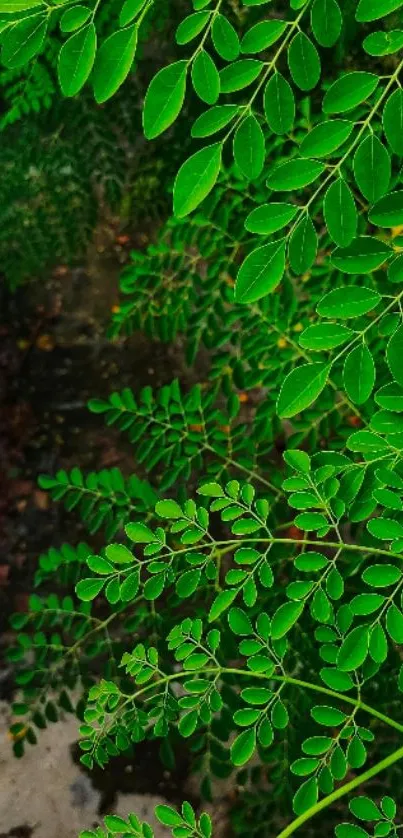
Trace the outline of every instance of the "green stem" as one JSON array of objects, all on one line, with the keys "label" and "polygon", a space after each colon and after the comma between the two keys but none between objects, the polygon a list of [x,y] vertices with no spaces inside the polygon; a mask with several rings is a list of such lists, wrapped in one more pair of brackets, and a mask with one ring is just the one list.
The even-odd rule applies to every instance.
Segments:
[{"label": "green stem", "polygon": [[[197,670],[197,674],[211,674],[217,677],[222,675],[229,674],[269,681],[275,681],[296,686],[329,696],[341,702],[346,703],[359,709],[378,719],[403,734],[403,725],[384,714],[362,701],[322,686],[286,675],[268,675],[264,673],[258,673],[233,667],[208,667]],[[125,699],[125,704],[136,699],[154,688],[164,685],[172,681],[184,678],[191,678],[193,673],[190,671],[182,671],[177,673],[173,673],[165,676],[156,682],[151,682],[136,692],[132,695],[124,695]]]},{"label": "green stem", "polygon": [[359,775],[352,780],[325,797],[297,818],[287,827],[278,834],[277,838],[287,838],[291,835],[301,826],[321,811],[326,808],[334,802],[352,791],[394,763],[403,758],[403,746],[365,772]]}]

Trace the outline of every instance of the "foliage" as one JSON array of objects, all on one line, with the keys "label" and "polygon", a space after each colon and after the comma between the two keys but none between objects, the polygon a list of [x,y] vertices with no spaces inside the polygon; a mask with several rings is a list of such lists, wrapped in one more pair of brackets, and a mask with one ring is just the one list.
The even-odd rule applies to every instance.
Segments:
[{"label": "foliage", "polygon": [[[96,102],[102,103],[113,96],[125,80],[131,70],[138,48],[145,36],[149,36],[149,21],[161,12],[160,0],[128,0],[123,6],[114,0],[101,6],[99,0],[87,6],[74,0],[64,0],[48,3],[43,0],[4,0],[0,6],[0,23],[2,35],[1,61],[8,71],[23,71],[22,78],[27,79],[28,87],[32,88],[30,74],[32,67],[35,74],[38,56],[45,55],[45,60],[56,72],[58,84],[64,96],[74,97],[84,86],[90,75]],[[28,99],[33,95],[30,91]]]},{"label": "foliage", "polygon": [[144,150],[140,148],[133,154],[133,136],[139,129],[138,88],[128,82],[123,90],[101,109],[96,109],[92,101],[83,96],[65,104],[62,115],[54,105],[46,116],[42,114],[9,126],[2,132],[0,236],[0,254],[2,270],[12,288],[33,276],[41,276],[56,264],[80,264],[98,222],[108,214],[119,213],[125,223],[129,217],[133,221],[144,215],[157,218],[166,211],[167,201],[161,193],[163,184],[169,175],[169,165],[161,163],[155,156],[145,161]]},{"label": "foliage", "polygon": [[[244,4],[193,0],[193,12],[178,25],[176,59],[152,78],[144,101],[143,126],[147,140],[155,139],[178,119],[189,87],[208,108],[197,115],[190,134],[204,143],[181,165],[173,187],[173,214],[146,253],[134,253],[120,280],[124,301],[111,326],[112,338],[139,329],[165,342],[181,339],[189,364],[210,364],[209,379],[186,390],[175,380],[155,393],[148,386],[139,394],[126,389],[88,407],[127,435],[133,447],[136,473],[127,479],[117,469],[84,475],[77,469],[40,480],[69,509],[77,508],[91,534],[104,527],[106,547],[63,548],[42,556],[36,582],[47,590],[30,598],[28,614],[13,616],[16,641],[8,656],[17,664],[21,697],[13,707],[20,719],[11,729],[17,755],[37,737],[36,730],[72,708],[77,686],[83,765],[102,765],[147,738],[163,740],[162,758],[173,760],[177,734],[187,741],[204,798],[214,797],[214,779],[235,775],[246,788],[244,812],[233,821],[238,834],[253,835],[246,816],[247,794],[254,796],[252,759],[261,766],[263,794],[271,799],[258,809],[267,835],[285,838],[355,790],[348,807],[359,824],[345,820],[336,826],[336,838],[395,835],[400,828],[393,799],[388,792],[374,802],[360,786],[386,771],[388,791],[399,793],[403,748],[396,740],[403,732],[401,717],[403,618],[403,488],[402,257],[403,192],[401,188],[402,118],[400,0],[363,0],[339,5],[337,0],[293,0],[279,9],[261,0],[244,0]],[[162,807],[156,814],[177,838],[211,834],[210,821],[184,804],[181,813]],[[79,79],[88,77],[95,46],[92,24],[81,18]],[[153,835],[150,826],[107,816],[107,833]],[[112,36],[125,58],[133,47],[132,23]],[[17,24],[17,35],[46,14],[31,1],[33,12]],[[70,67],[68,39],[60,62]],[[188,59],[181,50],[193,41],[197,44]],[[283,812],[292,809],[295,817],[284,827]],[[72,5],[64,14],[85,14]],[[81,836],[103,836],[102,828]]]}]

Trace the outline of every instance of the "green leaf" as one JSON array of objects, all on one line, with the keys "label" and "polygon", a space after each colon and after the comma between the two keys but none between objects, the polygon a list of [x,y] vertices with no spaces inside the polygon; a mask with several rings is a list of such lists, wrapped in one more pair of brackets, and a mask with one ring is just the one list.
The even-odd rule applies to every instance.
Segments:
[{"label": "green leaf", "polygon": [[220,57],[227,61],[232,61],[238,58],[240,50],[240,45],[238,36],[234,28],[224,15],[217,14],[214,19],[211,31],[212,40],[216,51]]},{"label": "green leaf", "polygon": [[183,822],[182,816],[177,813],[176,810],[169,806],[165,805],[157,805],[155,808],[155,814],[158,821],[165,826],[171,827],[180,826]]},{"label": "green leaf", "polygon": [[81,89],[90,75],[95,59],[97,39],[95,25],[91,22],[84,27],[66,41],[59,53],[58,68],[58,72],[59,80],[62,91],[65,96],[75,96]]},{"label": "green leaf", "polygon": [[323,110],[326,114],[339,113],[343,113],[351,110],[364,101],[373,93],[379,83],[379,79],[377,75],[371,73],[358,71],[353,71],[336,80],[330,87],[326,93],[323,102]]},{"label": "green leaf", "polygon": [[264,20],[251,27],[244,35],[241,42],[241,53],[252,54],[258,53],[266,49],[276,42],[286,29],[286,22],[279,20]]},{"label": "green leaf", "polygon": [[304,213],[303,217],[294,229],[290,238],[288,252],[289,259],[291,267],[294,273],[301,276],[310,268],[316,259],[318,243],[318,238],[312,221],[308,213]]},{"label": "green leaf", "polygon": [[230,123],[239,111],[239,105],[219,105],[206,111],[197,118],[192,127],[191,131],[192,137],[201,138],[208,136],[217,132]]},{"label": "green leaf", "polygon": [[207,52],[203,49],[198,54],[193,62],[191,76],[194,89],[200,99],[210,105],[214,105],[219,96],[220,90],[220,79],[218,71],[213,60]]},{"label": "green leaf", "polygon": [[259,719],[260,715],[260,710],[256,709],[248,708],[242,708],[234,713],[233,719],[235,724],[241,727],[249,727],[255,723]]},{"label": "green leaf", "polygon": [[285,264],[285,240],[281,239],[253,250],[244,261],[238,273],[235,288],[235,300],[240,303],[249,303],[254,302],[275,289],[281,280],[284,272]]},{"label": "green leaf", "polygon": [[27,11],[33,8],[40,6],[44,6],[43,0],[0,0],[0,13],[15,13]]},{"label": "green leaf", "polygon": [[77,5],[68,9],[64,12],[60,21],[60,28],[63,33],[68,33],[81,27],[88,19],[91,14],[91,9],[82,5]]},{"label": "green leaf", "polygon": [[403,432],[403,417],[399,416],[392,412],[385,410],[380,410],[372,416],[370,426],[372,430],[382,434],[399,434]]},{"label": "green leaf", "polygon": [[276,406],[277,412],[280,418],[289,418],[299,413],[309,407],[318,397],[326,385],[327,380],[330,370],[330,364],[321,363],[305,364],[298,367],[290,372],[286,377],[281,387]]},{"label": "green leaf", "polygon": [[250,180],[255,179],[262,173],[265,155],[265,142],[263,133],[259,123],[252,113],[241,122],[236,131],[234,139],[234,158],[242,173],[246,177]]},{"label": "green leaf", "polygon": [[91,578],[87,578],[79,581],[76,586],[75,590],[78,598],[86,602],[94,599],[101,591],[105,583],[104,579]]},{"label": "green leaf", "polygon": [[354,337],[354,332],[348,328],[340,324],[315,324],[308,327],[304,331],[299,338],[299,342],[302,347],[315,351],[321,351],[335,348]]},{"label": "green leaf", "polygon": [[303,139],[300,148],[300,154],[304,157],[324,157],[331,154],[341,146],[350,136],[354,126],[353,122],[346,120],[337,119],[333,120],[327,120],[314,127]]},{"label": "green leaf", "polygon": [[352,241],[349,246],[342,248],[338,248],[331,254],[331,261],[333,265],[343,272],[351,274],[364,273],[368,273],[377,269],[383,264],[390,254],[390,247],[384,242],[369,236],[360,236]]},{"label": "green leaf", "polygon": [[296,815],[301,815],[316,804],[318,799],[318,781],[316,777],[312,777],[301,785],[294,796],[293,801],[293,809]]},{"label": "green leaf", "polygon": [[132,554],[124,545],[118,544],[111,544],[106,547],[105,552],[109,560],[115,564],[133,564],[134,558]]},{"label": "green leaf", "polygon": [[186,81],[188,62],[183,60],[169,65],[158,72],[149,85],[145,99],[143,113],[143,127],[146,138],[150,140],[164,132],[177,118],[182,108],[185,96],[186,86]]},{"label": "green leaf", "polygon": [[125,532],[130,540],[136,543],[151,543],[156,541],[156,537],[150,528],[141,522],[136,522],[134,523],[129,523],[125,528]]},{"label": "green leaf", "polygon": [[393,30],[395,31],[388,32],[380,31],[372,33],[365,38],[362,45],[365,51],[372,56],[383,56],[392,54],[400,50],[403,46],[403,31],[399,30]]},{"label": "green leaf", "polygon": [[385,106],[383,113],[383,126],[386,138],[393,152],[399,155],[403,155],[403,89],[397,88],[390,96],[387,100]]},{"label": "green leaf", "polygon": [[122,7],[119,18],[119,25],[123,27],[130,23],[139,13],[143,9],[146,0],[125,0]]},{"label": "green leaf", "polygon": [[250,620],[247,614],[241,608],[230,608],[228,615],[228,622],[231,629],[234,633],[241,636],[245,636],[253,634],[253,628]]},{"label": "green leaf", "polygon": [[356,151],[353,161],[353,169],[356,182],[362,194],[372,203],[378,200],[387,190],[389,185],[391,174],[391,163],[389,153],[376,135],[371,134],[363,140]]},{"label": "green leaf", "polygon": [[295,524],[297,527],[306,531],[318,530],[328,525],[326,518],[321,513],[315,512],[304,512],[296,516],[295,520]]},{"label": "green leaf", "polygon": [[183,163],[176,177],[174,188],[174,213],[179,218],[183,218],[195,209],[214,187],[220,171],[222,150],[222,143],[216,143],[200,150],[194,154]]},{"label": "green leaf", "polygon": [[300,31],[294,37],[288,50],[288,62],[291,75],[293,80],[297,87],[304,91],[312,90],[318,82],[320,77],[321,68],[319,56],[316,48],[312,42],[304,33]]},{"label": "green leaf", "polygon": [[156,513],[159,517],[171,519],[177,519],[183,517],[182,509],[176,501],[172,500],[163,500],[157,502],[155,509]]},{"label": "green leaf", "polygon": [[369,640],[369,632],[368,627],[362,626],[356,626],[347,636],[343,642],[338,655],[337,662],[338,668],[342,671],[350,671],[355,670],[363,664],[368,654]]},{"label": "green leaf", "polygon": [[155,600],[159,597],[163,590],[165,585],[165,573],[161,573],[155,575],[147,580],[144,586],[143,593],[145,599],[149,601]]},{"label": "green leaf", "polygon": [[97,54],[94,68],[93,83],[95,99],[98,104],[103,103],[113,96],[125,80],[133,64],[137,43],[137,25],[114,32],[103,42]]},{"label": "green leaf", "polygon": [[231,761],[235,767],[240,767],[250,760],[254,752],[256,745],[256,732],[254,728],[244,731],[236,737],[231,747]]},{"label": "green leaf", "polygon": [[231,93],[243,89],[257,79],[264,66],[263,62],[256,59],[241,59],[224,68],[219,72],[220,80],[221,93]]},{"label": "green leaf", "polygon": [[338,288],[325,295],[320,301],[317,306],[317,312],[323,317],[343,319],[347,319],[360,316],[374,309],[381,299],[380,294],[372,289],[363,287],[352,286],[348,286],[343,288]]},{"label": "green leaf", "polygon": [[203,496],[219,498],[224,496],[224,492],[222,488],[219,483],[213,482],[205,483],[197,489],[197,493]]},{"label": "green leaf", "polygon": [[337,41],[340,35],[342,27],[342,15],[337,0],[315,0],[311,13],[311,24],[313,33],[318,43],[323,47],[332,47]]},{"label": "green leaf", "polygon": [[356,20],[359,22],[370,22],[381,18],[402,7],[403,5],[403,0],[360,0],[356,13]]},{"label": "green leaf", "polygon": [[328,706],[314,706],[311,711],[311,714],[314,720],[318,723],[325,726],[334,727],[343,724],[346,719],[346,715],[338,709]]},{"label": "green leaf", "polygon": [[232,603],[238,594],[238,589],[232,590],[225,590],[219,593],[213,602],[210,610],[208,619],[211,623],[218,618]]},{"label": "green leaf", "polygon": [[283,457],[284,461],[291,467],[296,471],[305,474],[309,474],[311,467],[311,461],[309,456],[306,452],[297,449],[293,450],[292,449],[284,452]]},{"label": "green leaf", "polygon": [[201,578],[201,570],[197,569],[193,569],[185,572],[178,579],[176,585],[176,592],[181,599],[187,598],[193,594],[197,588]]},{"label": "green leaf", "polygon": [[[367,526],[368,531],[375,537],[382,540],[388,540],[399,539],[403,537],[403,526],[396,520],[385,518],[374,518],[368,521]],[[389,578],[391,572],[389,571],[385,579]],[[368,576],[365,575],[365,581],[368,581]]]},{"label": "green leaf", "polygon": [[335,832],[337,838],[369,838],[368,834],[365,830],[360,827],[356,825],[345,823],[343,823],[336,826]]},{"label": "green leaf", "polygon": [[358,431],[350,435],[347,442],[347,446],[349,450],[362,453],[371,454],[387,449],[389,444],[381,437],[368,431]]},{"label": "green leaf", "polygon": [[375,397],[375,401],[383,408],[398,412],[403,412],[403,389],[399,387],[396,383],[392,382],[389,384],[385,385],[376,392]]},{"label": "green leaf", "polygon": [[140,583],[139,571],[135,571],[129,574],[123,582],[120,587],[120,599],[124,602],[129,602],[135,598],[139,589]]},{"label": "green leaf", "polygon": [[207,11],[199,11],[188,16],[182,20],[177,29],[175,38],[178,45],[184,45],[193,40],[206,26],[210,19],[211,12]]},{"label": "green leaf", "polygon": [[273,695],[272,691],[266,688],[258,687],[246,687],[241,692],[241,697],[245,702],[254,706],[260,706],[265,705],[269,702]]},{"label": "green leaf", "polygon": [[357,229],[357,211],[353,195],[349,187],[343,179],[340,177],[332,183],[326,193],[324,201],[324,215],[327,228],[331,237],[336,244],[343,248],[349,246],[355,237]]},{"label": "green leaf", "polygon": [[375,663],[382,663],[386,660],[388,652],[388,642],[383,627],[377,622],[372,629],[370,635],[369,652],[370,656]]},{"label": "green leaf", "polygon": [[271,204],[263,204],[255,208],[247,217],[245,221],[245,228],[250,232],[264,235],[268,235],[281,229],[287,225],[295,216],[298,210],[298,207],[285,203],[273,203]]},{"label": "green leaf", "polygon": [[268,177],[267,184],[270,189],[284,191],[293,191],[304,187],[315,181],[321,175],[325,169],[323,164],[314,160],[297,159],[291,160],[278,166]]},{"label": "green leaf", "polygon": [[323,668],[320,672],[320,675],[325,684],[331,689],[341,692],[347,692],[355,685],[350,675],[346,672],[342,672],[336,669]]},{"label": "green leaf", "polygon": [[385,796],[381,800],[381,807],[383,812],[386,817],[392,820],[395,818],[397,809],[395,801],[391,797]]},{"label": "green leaf", "polygon": [[300,617],[304,609],[304,602],[290,601],[280,606],[274,613],[271,626],[271,635],[274,640],[278,640],[287,634]]},{"label": "green leaf", "polygon": [[108,815],[104,817],[105,824],[108,830],[114,834],[118,833],[127,832],[127,822],[122,818],[115,815]]},{"label": "green leaf", "polygon": [[403,614],[393,602],[389,607],[386,616],[386,626],[388,633],[393,641],[398,644],[403,644]]},{"label": "green leaf", "polygon": [[87,559],[87,567],[95,573],[102,575],[108,575],[114,573],[114,568],[112,564],[100,556],[94,555],[90,555]]},{"label": "green leaf", "polygon": [[369,219],[371,223],[381,227],[391,227],[398,226],[403,224],[403,190],[399,190],[394,192],[390,192],[379,200],[371,209],[369,213]]},{"label": "green leaf", "polygon": [[20,21],[7,30],[7,34],[3,41],[3,47],[1,56],[3,64],[10,69],[15,69],[21,67],[30,61],[40,50],[43,44],[47,29],[47,18],[42,14],[37,13]]},{"label": "green leaf", "polygon": [[350,801],[349,808],[352,814],[359,819],[366,821],[373,821],[383,818],[380,810],[370,798],[364,796],[360,796]]},{"label": "green leaf", "polygon": [[375,366],[372,355],[366,344],[360,344],[351,351],[346,357],[343,370],[343,383],[348,396],[354,403],[360,405],[365,403],[371,395],[375,382]]},{"label": "green leaf", "polygon": [[287,134],[293,127],[295,116],[295,98],[291,87],[286,79],[277,71],[269,80],[264,91],[264,109],[266,120],[272,132],[279,135]]},{"label": "green leaf", "polygon": [[399,328],[394,332],[389,341],[387,346],[386,355],[387,362],[391,373],[396,382],[403,387],[403,366],[402,362],[403,352],[403,326],[399,326]]}]

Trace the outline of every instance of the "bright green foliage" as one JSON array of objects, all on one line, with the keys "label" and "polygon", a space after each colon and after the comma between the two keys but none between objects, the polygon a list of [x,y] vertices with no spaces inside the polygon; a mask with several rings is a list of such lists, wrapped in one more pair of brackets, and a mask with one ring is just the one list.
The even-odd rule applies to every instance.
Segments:
[{"label": "bright green foliage", "polygon": [[[143,104],[144,137],[154,142],[166,129],[169,151],[179,115],[194,114],[189,153],[172,179],[174,215],[157,232],[147,251],[133,252],[121,278],[122,304],[112,319],[111,338],[141,329],[152,339],[183,345],[188,364],[201,362],[203,384],[181,385],[176,379],[158,390],[124,391],[90,401],[89,409],[126,434],[133,448],[135,474],[124,477],[116,468],[83,475],[79,468],[40,478],[54,499],[79,512],[91,535],[103,528],[106,545],[59,548],[40,557],[36,581],[70,586],[68,595],[31,596],[28,613],[11,618],[16,639],[8,658],[17,664],[21,694],[12,731],[16,755],[36,739],[36,731],[71,706],[71,692],[81,683],[84,697],[79,707],[82,763],[90,768],[129,751],[145,738],[161,738],[172,754],[178,733],[186,742],[205,797],[214,796],[214,779],[235,776],[244,793],[233,820],[239,835],[274,838],[281,800],[296,816],[278,835],[285,838],[378,773],[399,792],[402,769],[385,772],[403,757],[401,716],[403,621],[403,494],[402,155],[403,106],[400,16],[403,4],[394,0],[294,0],[279,7],[261,0],[239,3],[196,0],[176,29],[172,60],[151,79]],[[59,56],[59,80],[66,95],[74,95],[88,76],[99,103],[113,94],[131,69],[141,22],[151,4],[125,0],[119,11],[119,25],[96,50],[97,11],[72,2],[63,12],[61,29],[67,36]],[[356,823],[338,823],[336,838],[396,835],[394,800],[386,794],[376,803],[364,791],[348,803]],[[18,6],[19,20],[3,40],[6,64],[17,67],[42,45],[45,10],[39,5]],[[156,815],[175,838],[210,837],[211,821],[185,804],[180,812],[162,805]],[[107,815],[106,834],[152,836],[149,826]],[[357,44],[350,62],[347,43]],[[252,791],[261,777],[263,794]],[[82,838],[105,833],[84,831]]]},{"label": "bright green foliage", "polygon": [[0,5],[0,20],[4,36],[2,42],[1,61],[6,68],[13,69],[22,67],[41,54],[46,38],[51,36],[56,25],[66,39],[59,48],[58,63],[58,76],[61,92],[66,96],[75,96],[84,86],[94,68],[92,79],[96,102],[104,102],[113,95],[125,80],[132,67],[138,39],[138,34],[144,19],[153,6],[154,0],[126,0],[117,19],[115,14],[112,34],[98,45],[97,28],[102,34],[103,24],[102,16],[98,11],[99,2],[91,2],[89,7],[74,1],[48,4],[42,0],[11,1]]}]

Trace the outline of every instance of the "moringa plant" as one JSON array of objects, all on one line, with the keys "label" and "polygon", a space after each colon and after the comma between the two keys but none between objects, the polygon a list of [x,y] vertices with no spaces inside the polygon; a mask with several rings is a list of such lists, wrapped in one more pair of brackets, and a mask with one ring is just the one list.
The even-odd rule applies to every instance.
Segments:
[{"label": "moringa plant", "polygon": [[[210,357],[207,379],[187,390],[175,380],[158,391],[127,389],[90,402],[89,409],[126,434],[133,447],[135,473],[128,477],[115,468],[84,475],[79,468],[39,478],[41,485],[70,510],[77,508],[91,535],[103,527],[107,544],[98,551],[86,544],[54,548],[40,557],[36,580],[40,593],[31,595],[28,612],[11,618],[17,641],[10,651],[22,695],[13,707],[18,718],[11,729],[17,755],[37,737],[36,730],[59,717],[61,710],[75,710],[80,720],[82,763],[89,769],[130,751],[145,738],[161,739],[161,761],[172,765],[179,736],[184,739],[204,798],[214,798],[215,779],[232,775],[253,799],[256,770],[260,771],[259,818],[249,819],[247,803],[232,823],[237,834],[285,838],[298,830],[336,825],[336,838],[399,835],[402,827],[395,801],[402,781],[403,511],[403,251],[403,94],[402,90],[403,0],[315,0],[220,2],[193,0],[193,10],[176,29],[176,60],[158,72],[149,85],[143,108],[144,133],[150,142],[172,126],[190,95],[186,116],[197,114],[190,133],[200,146],[180,167],[173,186],[173,214],[147,251],[134,253],[121,278],[122,304],[112,320],[111,338],[140,329],[165,343],[180,338],[189,364]],[[81,21],[60,54],[61,83],[67,54],[71,94],[91,73],[89,53],[68,43],[85,43],[97,12],[66,2],[65,15]],[[180,811],[164,805],[156,808],[157,819],[177,838],[210,837],[214,823],[185,803]],[[104,42],[92,76],[97,101],[100,84],[112,92],[132,65],[124,48],[109,50]],[[82,832],[82,838],[121,835],[152,836],[152,828],[130,815],[128,821],[109,815],[103,828]],[[125,1],[115,44],[129,38],[148,5]],[[25,4],[23,21],[5,26],[2,50],[25,27],[55,12]],[[369,784],[380,776],[384,787]]]}]

